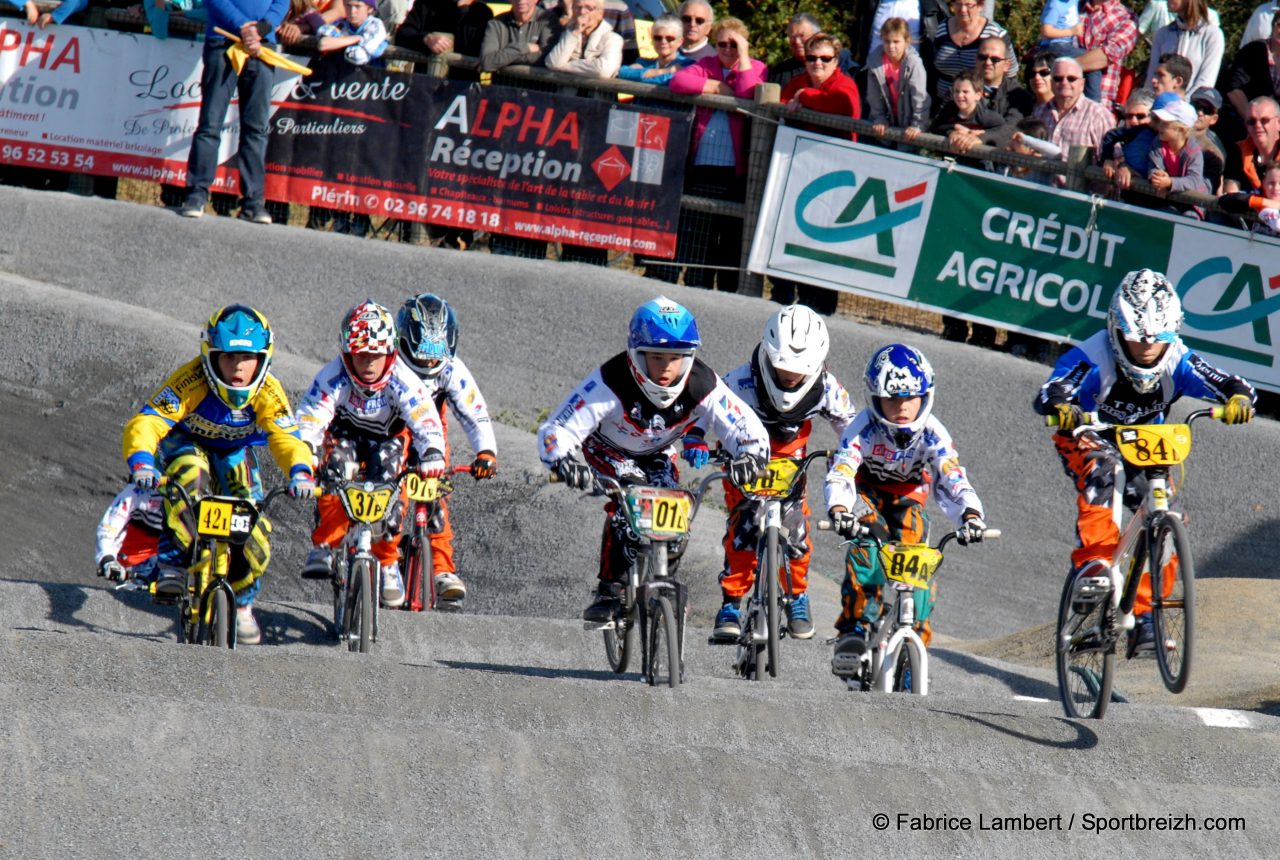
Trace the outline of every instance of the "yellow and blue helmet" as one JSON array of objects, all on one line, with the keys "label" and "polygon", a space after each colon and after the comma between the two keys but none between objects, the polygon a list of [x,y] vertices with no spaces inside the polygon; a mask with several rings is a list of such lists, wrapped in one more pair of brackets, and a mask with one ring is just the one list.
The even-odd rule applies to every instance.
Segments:
[{"label": "yellow and blue helmet", "polygon": [[[266,377],[274,348],[274,335],[267,320],[260,312],[246,305],[234,304],[220,308],[209,319],[201,335],[202,364],[210,388],[221,401],[232,409],[243,409],[255,396]],[[248,384],[242,387],[232,386],[221,378],[217,368],[218,356],[223,353],[245,353],[254,355],[259,359],[256,372]]]}]

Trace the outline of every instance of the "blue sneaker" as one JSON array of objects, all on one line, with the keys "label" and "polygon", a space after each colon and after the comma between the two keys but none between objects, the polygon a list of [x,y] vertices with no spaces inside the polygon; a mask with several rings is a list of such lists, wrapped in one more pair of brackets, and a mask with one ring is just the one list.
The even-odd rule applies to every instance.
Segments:
[{"label": "blue sneaker", "polygon": [[793,639],[806,640],[812,638],[814,634],[814,628],[809,611],[809,600],[807,592],[792,597],[788,614],[788,635]]},{"label": "blue sneaker", "polygon": [[717,615],[713,632],[713,639],[720,641],[732,641],[737,639],[741,632],[741,613],[737,600],[726,599]]}]

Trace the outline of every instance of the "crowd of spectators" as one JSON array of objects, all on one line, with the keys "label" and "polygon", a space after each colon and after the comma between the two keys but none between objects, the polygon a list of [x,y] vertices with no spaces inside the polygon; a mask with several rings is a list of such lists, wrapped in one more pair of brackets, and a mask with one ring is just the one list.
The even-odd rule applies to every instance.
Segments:
[{"label": "crowd of spectators", "polygon": [[[1216,11],[1204,0],[1150,0],[1139,15],[1121,0],[1042,0],[1041,26],[1033,44],[1015,45],[988,0],[857,0],[856,44],[847,47],[810,13],[797,14],[785,24],[790,55],[769,68],[756,56],[748,26],[736,18],[717,19],[708,1],[690,0],[652,24],[650,56],[639,56],[634,20],[624,0],[511,0],[510,9],[496,16],[482,0],[293,0],[279,23],[268,16],[240,27],[231,0],[170,0],[170,7],[226,23],[248,43],[294,45],[306,36],[322,36],[321,48],[340,50],[349,62],[376,62],[383,38],[428,55],[454,52],[477,57],[479,72],[499,73],[512,64],[541,66],[586,78],[619,78],[669,87],[673,93],[723,95],[750,100],[757,83],[776,82],[787,105],[872,122],[875,132],[862,142],[910,148],[925,131],[944,137],[943,148],[966,163],[1035,182],[1063,185],[1065,177],[995,164],[974,152],[982,145],[1050,159],[1065,159],[1076,146],[1092,149],[1115,194],[1132,203],[1202,219],[1205,208],[1166,198],[1172,192],[1193,191],[1222,196],[1230,212],[1255,213],[1250,229],[1270,230],[1277,195],[1266,191],[1280,152],[1280,18],[1275,0],[1257,6],[1238,45],[1227,46]],[[685,176],[685,194],[729,201],[743,200],[749,120],[742,112],[697,107]],[[648,276],[707,288],[736,289],[742,234],[734,219],[682,210],[675,260],[647,265]],[[228,73],[222,42],[211,41],[204,85],[206,105],[194,147],[184,213],[202,209],[208,193],[210,130],[235,90],[252,107],[262,100],[251,79]],[[265,223],[259,176],[252,164],[261,144],[252,111],[241,150],[245,217]],[[73,0],[42,14],[30,0],[5,0],[42,28],[60,23],[88,2]],[[548,253],[546,242],[493,235],[493,252],[539,257]],[[833,295],[781,283],[777,296],[834,311]],[[561,258],[604,265],[604,252],[566,246]],[[959,325],[947,334],[986,343],[991,331]],[[1129,59],[1142,38],[1150,44],[1150,61],[1141,69]],[[452,68],[451,77],[478,80],[475,68]],[[819,132],[857,139],[854,133],[808,124]],[[372,13],[381,18],[386,30],[362,24]],[[283,0],[260,0],[274,12]],[[878,139],[895,128],[894,142]]]}]

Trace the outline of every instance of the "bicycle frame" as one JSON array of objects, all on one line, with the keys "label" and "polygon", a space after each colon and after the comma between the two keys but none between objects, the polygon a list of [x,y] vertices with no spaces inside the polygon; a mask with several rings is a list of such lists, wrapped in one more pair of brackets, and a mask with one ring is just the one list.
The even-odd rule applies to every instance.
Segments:
[{"label": "bicycle frame", "polygon": [[373,642],[378,639],[380,601],[378,592],[380,564],[371,550],[375,535],[383,530],[386,515],[392,508],[400,494],[401,481],[379,482],[346,480],[337,482],[332,492],[341,499],[350,524],[341,546],[340,576],[334,580],[334,603],[335,635],[341,640],[344,636],[344,626],[352,585],[350,572],[363,563],[371,572],[370,580],[371,626],[369,638]]},{"label": "bicycle frame", "polygon": [[[439,530],[434,524],[441,504],[453,491],[454,487],[449,475],[438,479],[422,479],[412,471],[403,476],[410,502],[411,531],[401,552],[402,570],[404,575],[406,598],[402,608],[408,611],[424,611],[437,608],[434,578],[433,559],[429,536]],[[417,550],[426,556],[418,568],[408,562],[416,544]],[[469,464],[452,467],[452,474],[471,473]],[[417,576],[423,576],[426,582],[418,583]],[[427,595],[425,601],[418,598],[420,593]]]}]

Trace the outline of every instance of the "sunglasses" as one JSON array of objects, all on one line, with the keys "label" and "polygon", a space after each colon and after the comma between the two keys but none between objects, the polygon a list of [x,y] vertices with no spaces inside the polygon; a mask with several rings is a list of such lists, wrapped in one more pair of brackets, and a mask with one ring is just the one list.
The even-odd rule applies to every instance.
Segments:
[{"label": "sunglasses", "polygon": [[717,48],[722,49],[737,49],[737,44],[732,41],[717,41],[715,44]]},{"label": "sunglasses", "polygon": [[688,24],[692,23],[700,25],[707,23],[708,19],[694,16],[685,15],[680,17],[683,23]]},{"label": "sunglasses", "polygon": [[826,64],[834,61],[835,57],[832,55],[824,55],[806,54],[804,58],[807,63],[821,63]]},{"label": "sunglasses", "polygon": [[1264,117],[1258,118],[1250,118],[1246,120],[1246,125],[1255,126],[1267,125],[1274,121],[1278,117]]},{"label": "sunglasses", "polygon": [[1211,106],[1202,104],[1195,104],[1194,106],[1197,113],[1210,116],[1216,116],[1218,112],[1216,109]]},{"label": "sunglasses", "polygon": [[656,42],[672,42],[680,40],[680,37],[674,36],[661,36],[655,35],[651,37],[651,41]]},{"label": "sunglasses", "polygon": [[1032,76],[1042,78],[1051,76],[1051,70],[1047,69],[1039,69],[1032,72]]},{"label": "sunglasses", "polygon": [[1054,83],[1076,83],[1082,79],[1078,76],[1061,76],[1053,75],[1051,78]]},{"label": "sunglasses", "polygon": [[979,54],[976,58],[979,63],[988,63],[997,64],[1005,61],[1006,57],[1002,56],[983,55]]}]

